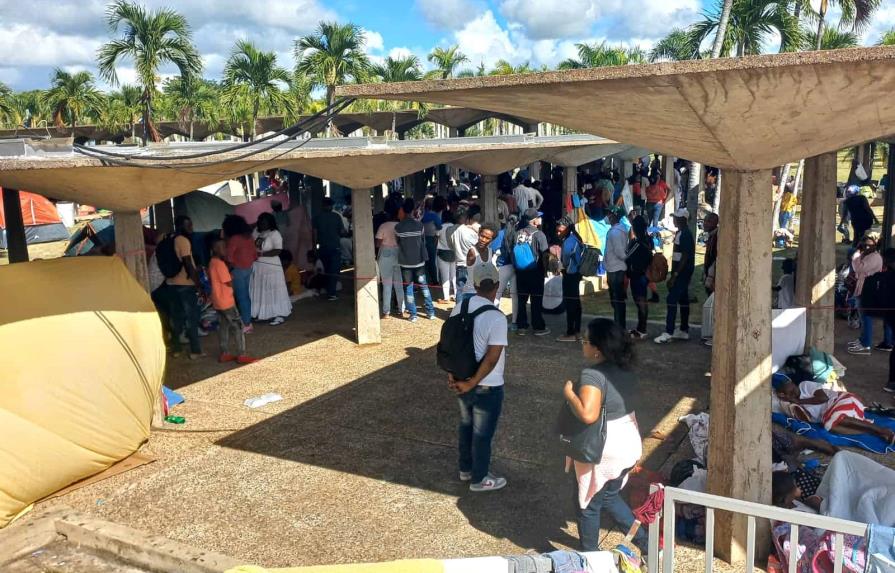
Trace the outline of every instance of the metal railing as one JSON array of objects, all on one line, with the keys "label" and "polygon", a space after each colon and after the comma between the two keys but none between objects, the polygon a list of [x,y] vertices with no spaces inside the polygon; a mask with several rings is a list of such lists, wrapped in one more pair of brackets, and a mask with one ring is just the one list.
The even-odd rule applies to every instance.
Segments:
[{"label": "metal railing", "polygon": [[[648,569],[650,573],[672,573],[674,568],[675,522],[675,502],[705,507],[705,573],[713,572],[715,509],[747,516],[746,561],[744,571],[752,573],[755,562],[756,518],[790,523],[790,542],[788,560],[788,573],[796,573],[799,556],[799,527],[803,526],[834,532],[834,573],[841,573],[843,565],[844,534],[859,536],[866,536],[867,524],[755,503],[698,492],[666,487],[662,511],[649,528],[649,544]],[[664,520],[664,545],[662,568],[659,568],[659,545],[660,527],[659,516]],[[654,485],[650,491],[656,491],[659,487]]]}]

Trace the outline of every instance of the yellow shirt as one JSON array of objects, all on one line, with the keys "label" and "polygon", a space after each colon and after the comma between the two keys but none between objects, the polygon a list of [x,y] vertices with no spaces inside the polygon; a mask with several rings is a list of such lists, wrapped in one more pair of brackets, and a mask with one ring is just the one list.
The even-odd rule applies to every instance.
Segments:
[{"label": "yellow shirt", "polygon": [[302,285],[300,272],[295,264],[290,264],[285,270],[284,272],[287,285],[287,290],[291,297],[299,294],[303,291],[303,285]]},{"label": "yellow shirt", "polygon": [[784,192],[783,196],[782,196],[780,209],[784,212],[789,212],[794,211],[797,201],[796,197],[790,192]]}]

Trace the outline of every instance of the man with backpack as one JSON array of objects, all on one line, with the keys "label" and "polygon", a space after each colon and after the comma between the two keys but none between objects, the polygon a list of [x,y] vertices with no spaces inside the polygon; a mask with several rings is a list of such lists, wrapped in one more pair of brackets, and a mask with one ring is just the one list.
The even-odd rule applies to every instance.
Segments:
[{"label": "man with backpack", "polygon": [[511,249],[511,257],[516,273],[518,295],[517,335],[524,336],[529,325],[526,305],[530,296],[533,332],[534,336],[543,336],[550,333],[545,324],[542,306],[546,265],[544,259],[549,247],[546,236],[540,229],[542,213],[532,208],[524,211],[519,230],[509,238]]},{"label": "man with backpack", "polygon": [[[455,306],[444,326],[438,348],[439,365],[448,370],[449,388],[457,394],[460,408],[460,422],[458,427],[459,477],[461,481],[470,483],[469,489],[473,492],[495,491],[507,486],[507,479],[490,473],[491,446],[501,412],[504,393],[505,348],[508,344],[508,329],[506,317],[494,304],[499,282],[499,271],[489,262],[478,266],[472,278],[476,292],[475,296]],[[471,377],[462,379],[471,372]]]},{"label": "man with backpack", "polygon": [[[695,242],[688,226],[689,211],[685,208],[679,208],[674,213],[674,224],[677,229],[674,241],[671,272],[668,278],[667,312],[666,317],[666,330],[658,337],[654,339],[655,344],[663,344],[675,340],[689,340],[689,317],[690,309],[689,286],[695,267]],[[675,329],[678,305],[681,310],[681,318],[680,329]]]},{"label": "man with backpack", "polygon": [[191,236],[193,232],[192,220],[186,216],[177,216],[175,220],[175,234],[164,239],[157,245],[156,258],[159,268],[165,276],[168,294],[172,325],[171,342],[171,350],[175,356],[181,354],[181,343],[180,336],[185,332],[189,342],[191,360],[202,356],[199,340],[199,325],[200,313],[198,297],[201,291],[199,276],[193,259]]}]

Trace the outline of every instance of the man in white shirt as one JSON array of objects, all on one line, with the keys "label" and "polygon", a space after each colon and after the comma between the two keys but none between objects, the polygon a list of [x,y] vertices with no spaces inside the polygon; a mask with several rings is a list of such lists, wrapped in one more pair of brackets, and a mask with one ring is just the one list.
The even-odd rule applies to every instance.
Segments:
[{"label": "man in white shirt", "polygon": [[628,242],[628,232],[621,222],[624,215],[624,207],[614,206],[609,211],[608,219],[612,226],[607,235],[604,256],[604,267],[606,271],[609,291],[610,301],[614,311],[614,321],[626,332],[626,301],[625,276],[627,268],[626,259],[626,253]]},{"label": "man in white shirt", "polygon": [[[459,427],[459,476],[461,481],[470,483],[470,492],[496,491],[506,486],[508,480],[490,473],[491,444],[502,409],[505,359],[505,349],[508,344],[508,329],[506,316],[495,306],[493,310],[484,311],[474,319],[473,332],[475,356],[480,366],[471,379],[461,381],[448,374],[449,388],[458,394],[461,416]],[[493,306],[499,284],[499,271],[491,262],[478,266],[473,277],[476,293],[468,302],[467,312],[473,312],[484,306]],[[457,303],[452,312],[453,317],[462,311],[463,304]]]},{"label": "man in white shirt", "polygon": [[476,221],[468,216],[468,210],[461,210],[457,213],[456,220],[456,228],[450,237],[450,244],[455,253],[456,269],[456,287],[458,293],[462,291],[468,279],[467,258],[468,253],[478,241],[478,232],[475,226]]},{"label": "man in white shirt", "polygon": [[544,200],[542,194],[538,191],[530,186],[530,180],[525,180],[517,179],[517,186],[513,189],[513,194],[520,212],[523,212],[528,209],[532,209],[539,210]]}]

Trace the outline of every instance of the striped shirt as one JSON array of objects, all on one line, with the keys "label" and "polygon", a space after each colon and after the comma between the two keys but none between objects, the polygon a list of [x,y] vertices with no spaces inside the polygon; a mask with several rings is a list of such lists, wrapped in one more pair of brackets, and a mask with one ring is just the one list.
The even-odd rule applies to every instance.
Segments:
[{"label": "striped shirt", "polygon": [[394,230],[398,245],[399,250],[398,255],[398,264],[403,268],[418,268],[424,266],[428,258],[428,254],[426,250],[423,226],[421,222],[411,217],[407,217],[396,225]]}]

